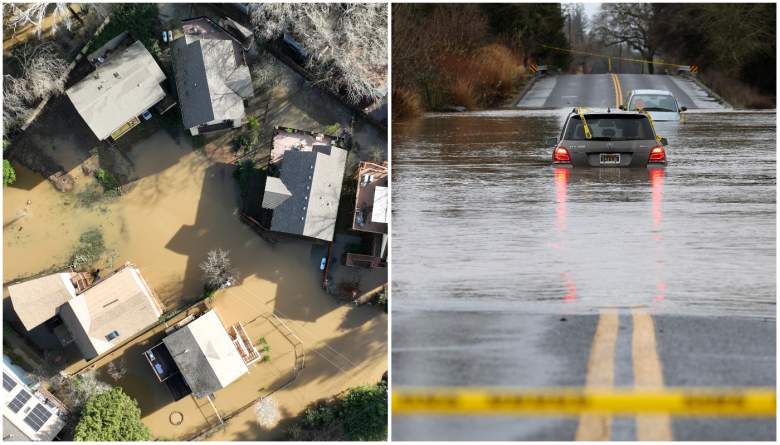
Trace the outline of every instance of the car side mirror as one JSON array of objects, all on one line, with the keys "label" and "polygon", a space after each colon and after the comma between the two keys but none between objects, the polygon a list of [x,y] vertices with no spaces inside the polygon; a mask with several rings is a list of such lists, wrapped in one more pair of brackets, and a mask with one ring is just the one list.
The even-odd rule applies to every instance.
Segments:
[{"label": "car side mirror", "polygon": [[668,145],[668,141],[665,137],[661,137],[659,141],[663,146],[667,146]]},{"label": "car side mirror", "polygon": [[626,106],[624,105],[619,105],[619,109],[625,111],[626,111]]},{"label": "car side mirror", "polygon": [[687,107],[685,106],[681,106],[680,108],[680,112],[684,112],[687,111]]},{"label": "car side mirror", "polygon": [[553,147],[557,145],[558,143],[558,137],[548,137],[547,140],[547,146]]}]

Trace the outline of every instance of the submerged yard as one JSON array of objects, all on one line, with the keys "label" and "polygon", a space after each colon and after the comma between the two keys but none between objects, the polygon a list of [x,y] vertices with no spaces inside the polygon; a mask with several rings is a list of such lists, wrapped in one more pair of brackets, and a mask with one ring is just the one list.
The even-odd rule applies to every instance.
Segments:
[{"label": "submerged yard", "polygon": [[[273,245],[266,242],[238,219],[238,186],[232,174],[236,166],[221,161],[194,147],[190,138],[146,124],[118,146],[115,159],[100,155],[101,161],[112,160],[111,168],[131,181],[121,196],[97,201],[84,193],[97,187],[94,177],[81,169],[91,146],[80,147],[81,140],[53,132],[36,136],[55,157],[62,157],[76,183],[71,192],[58,192],[45,178],[16,164],[18,181],[4,190],[4,284],[67,264],[82,233],[96,228],[103,234],[108,268],[129,261],[135,264],[168,310],[186,307],[203,296],[202,273],[198,266],[212,249],[230,250],[230,258],[241,276],[238,285],[217,292],[209,304],[216,309],[226,325],[243,322],[252,341],[259,345],[261,337],[270,347],[270,361],[252,364],[249,373],[215,395],[214,405],[222,417],[266,394],[278,415],[261,414],[251,405],[207,437],[216,440],[251,440],[280,438],[290,419],[317,399],[333,396],[350,387],[378,382],[387,368],[387,317],[380,309],[343,304],[322,290],[317,246],[306,240],[283,239]],[[207,400],[188,396],[175,403],[141,354],[162,339],[163,325],[94,363],[99,379],[121,387],[141,405],[142,417],[156,438],[185,440],[220,423]],[[281,85],[295,85],[269,91],[263,101],[250,105],[264,111],[263,126],[288,125],[311,130],[338,122],[347,127],[350,115],[325,94],[294,79]],[[387,153],[383,134],[373,128],[357,126],[355,138],[361,142],[361,156],[371,149]],[[85,361],[63,355],[54,360],[70,373],[84,367]],[[289,382],[296,357],[294,342],[300,343],[306,366]],[[273,313],[287,330],[272,322]],[[297,338],[293,343],[289,331]]]}]

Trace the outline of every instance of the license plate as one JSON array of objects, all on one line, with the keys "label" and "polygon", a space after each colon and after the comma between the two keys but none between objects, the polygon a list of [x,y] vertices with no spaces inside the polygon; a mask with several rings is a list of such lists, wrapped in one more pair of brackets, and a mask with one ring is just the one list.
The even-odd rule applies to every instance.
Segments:
[{"label": "license plate", "polygon": [[620,163],[620,154],[609,154],[604,153],[600,154],[600,164],[607,165],[621,164]]}]

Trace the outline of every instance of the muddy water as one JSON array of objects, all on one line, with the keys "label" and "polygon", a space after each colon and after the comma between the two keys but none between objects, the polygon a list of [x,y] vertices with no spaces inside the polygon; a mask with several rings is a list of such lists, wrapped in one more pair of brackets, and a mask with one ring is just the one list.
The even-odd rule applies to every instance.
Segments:
[{"label": "muddy water", "polygon": [[[268,326],[251,323],[263,314],[276,313],[305,344],[308,365],[295,382],[274,396],[284,417],[294,416],[311,401],[337,394],[351,386],[376,382],[387,369],[386,316],[373,308],[353,308],[336,301],[320,289],[319,263],[310,258],[311,243],[304,241],[283,241],[271,246],[238,220],[236,213],[238,192],[231,165],[211,163],[188,145],[181,145],[161,131],[135,145],[127,154],[139,179],[121,198],[88,209],[74,206],[75,196],[60,193],[31,172],[18,169],[19,183],[5,189],[4,212],[4,282],[32,274],[67,259],[80,233],[95,225],[102,227],[108,248],[115,251],[115,263],[130,261],[138,265],[145,278],[168,308],[178,307],[200,295],[203,287],[199,266],[210,249],[226,248],[242,279],[239,285],[218,294],[215,303],[225,324],[246,323],[253,341],[264,335],[271,346],[272,362],[234,385],[215,403],[223,414],[257,397],[260,392],[283,380],[281,374],[289,368],[289,352]],[[105,376],[102,367],[113,360],[127,372],[118,384],[139,401],[143,416],[155,437],[185,439],[213,422],[211,408],[187,398],[179,408],[159,385],[141,353],[160,339],[156,337],[119,350],[98,364],[101,376]],[[260,427],[251,408],[213,438],[223,440],[243,440],[279,436],[281,431]],[[187,415],[183,424],[177,427],[168,421],[172,411],[178,409]],[[76,168],[70,173],[78,178],[77,192],[91,181]]]},{"label": "muddy water", "polygon": [[589,313],[604,307],[647,306],[660,313],[693,314],[734,314],[775,317],[775,113],[689,113],[686,124],[658,124],[658,132],[669,139],[670,166],[664,171],[593,170],[583,171],[551,168],[544,139],[557,133],[564,115],[557,111],[503,111],[434,116],[394,126],[393,251],[394,311],[450,309]]}]

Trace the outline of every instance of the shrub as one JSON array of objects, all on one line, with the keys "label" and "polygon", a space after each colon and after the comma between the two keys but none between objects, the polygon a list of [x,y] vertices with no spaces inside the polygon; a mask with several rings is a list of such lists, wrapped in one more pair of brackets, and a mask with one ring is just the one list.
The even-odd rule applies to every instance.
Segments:
[{"label": "shrub", "polygon": [[79,441],[145,441],[150,439],[149,429],[141,422],[141,412],[136,401],[131,398],[119,388],[113,388],[105,392],[90,397],[85,406],[75,431],[74,440]]},{"label": "shrub", "polygon": [[350,389],[332,400],[317,403],[303,411],[296,424],[288,432],[289,438],[293,440],[317,440],[382,441],[387,439],[387,383],[383,381],[377,384],[361,386]]},{"label": "shrub", "polygon": [[395,88],[392,92],[392,106],[393,120],[400,120],[418,117],[423,114],[423,109],[422,102],[419,95],[415,92],[404,88]]},{"label": "shrub", "polygon": [[329,135],[337,135],[341,128],[340,122],[339,124],[338,122],[331,125],[324,126],[322,129],[322,133]]},{"label": "shrub", "polygon": [[100,168],[95,171],[95,178],[101,185],[104,189],[104,191],[114,191],[119,189],[119,183],[106,169]]},{"label": "shrub", "polygon": [[150,3],[119,3],[114,5],[111,11],[110,20],[100,34],[95,37],[92,48],[96,49],[103,45],[124,31],[130,31],[137,38],[142,41],[145,47],[153,51],[158,38],[158,8],[156,4]]},{"label": "shrub", "polygon": [[250,130],[254,131],[259,129],[260,125],[258,118],[255,116],[249,116],[247,119],[247,123],[249,130]]},{"label": "shrub", "polygon": [[91,228],[84,232],[80,235],[78,244],[74,248],[73,252],[70,259],[70,265],[76,269],[93,264],[98,261],[106,249],[102,232],[99,228]]},{"label": "shrub", "polygon": [[16,176],[15,171],[13,167],[7,159],[3,159],[3,182],[4,186],[12,184],[16,181]]}]

